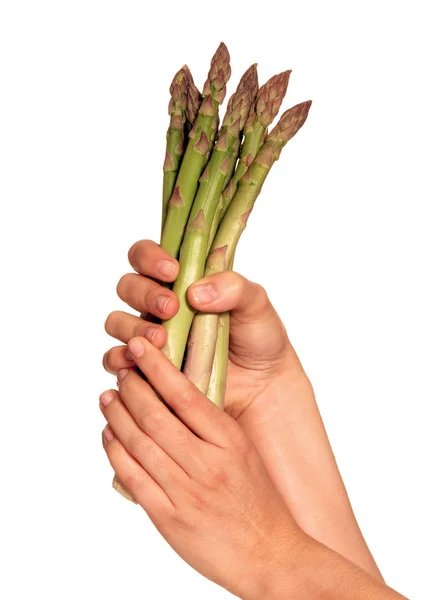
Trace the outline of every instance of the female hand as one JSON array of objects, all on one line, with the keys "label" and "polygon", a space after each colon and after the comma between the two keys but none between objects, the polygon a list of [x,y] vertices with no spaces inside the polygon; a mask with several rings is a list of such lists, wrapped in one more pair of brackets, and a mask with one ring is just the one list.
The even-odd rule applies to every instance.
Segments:
[{"label": "female hand", "polygon": [[[205,278],[191,286],[188,292],[189,301],[198,311],[219,312],[230,311],[230,346],[227,385],[224,406],[225,412],[232,416],[256,448],[270,477],[285,501],[294,518],[303,531],[345,556],[379,579],[381,575],[358,526],[316,403],[312,387],[288,338],[284,326],[262,287],[235,273],[228,271]],[[134,309],[165,319],[171,318],[178,310],[178,301],[174,293],[161,285],[156,280],[173,281],[178,273],[178,263],[153,241],[139,241],[129,251],[130,264],[138,272],[121,277],[117,289],[118,295]],[[124,312],[112,312],[106,320],[106,331],[125,344],[135,336],[146,336],[156,348],[161,348],[167,339],[164,327]],[[115,375],[120,369],[136,366],[125,345],[111,349],[105,354],[103,362],[106,369]],[[122,486],[115,485],[123,493]]]},{"label": "female hand", "polygon": [[[110,390],[100,396],[100,407],[108,423],[103,435],[105,449],[114,470],[168,542],[191,566],[210,579],[241,597],[249,597],[254,587],[254,579],[260,578],[268,565],[282,555],[282,545],[289,549],[299,547],[306,537],[296,524],[280,495],[267,474],[257,450],[234,420],[210,401],[170,363],[168,359],[145,338],[139,337],[127,341],[134,362],[149,380],[147,384],[133,368],[118,371],[119,391]],[[155,390],[166,403],[161,402]]]},{"label": "female hand", "polygon": [[[188,295],[189,303],[199,311],[218,312],[230,311],[230,340],[228,374],[224,410],[237,419],[245,409],[268,389],[273,380],[291,370],[309,384],[289,341],[283,325],[262,287],[231,271],[227,271],[203,279],[189,288]],[[137,273],[127,274],[120,279],[117,288],[118,296],[133,309],[165,320],[171,318],[178,311],[179,303],[174,293],[161,285],[158,280],[169,283],[175,280],[179,269],[178,262],[165,252],[154,241],[144,240],[133,245],[128,253],[130,263]],[[166,332],[162,325],[151,323],[139,317],[116,310],[108,316],[105,325],[106,331],[113,337],[126,344],[134,336],[144,336],[159,348],[163,347],[166,340]],[[121,368],[132,367],[132,361],[126,354],[126,345],[110,349],[105,355],[103,362],[106,369],[115,374]]]}]

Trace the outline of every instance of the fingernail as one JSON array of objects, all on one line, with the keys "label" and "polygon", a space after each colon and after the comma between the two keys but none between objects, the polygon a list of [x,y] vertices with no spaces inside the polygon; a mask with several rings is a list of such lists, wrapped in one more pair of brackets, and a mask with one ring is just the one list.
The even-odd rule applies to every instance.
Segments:
[{"label": "fingernail", "polygon": [[218,292],[211,284],[207,283],[208,284],[203,284],[197,285],[192,287],[192,293],[195,299],[199,303],[208,303],[212,302],[218,298]]},{"label": "fingernail", "polygon": [[129,350],[126,350],[124,355],[127,361],[133,361],[133,357],[134,358],[132,354]]},{"label": "fingernail", "polygon": [[170,261],[166,260],[163,260],[158,263],[158,272],[165,277],[171,277],[174,273],[176,268],[175,264]]},{"label": "fingernail", "polygon": [[109,426],[106,426],[104,430],[103,431],[103,435],[106,441],[109,442],[113,440],[114,439],[114,435],[112,431]]},{"label": "fingernail", "polygon": [[144,354],[144,346],[140,340],[136,339],[133,339],[128,342],[128,346],[131,352],[134,357],[139,358]]},{"label": "fingernail", "polygon": [[165,296],[161,296],[156,299],[155,305],[158,311],[162,313],[166,311],[167,306],[170,301],[170,298]]},{"label": "fingernail", "polygon": [[150,327],[144,331],[144,337],[150,341],[152,343],[158,330],[158,328]]},{"label": "fingernail", "polygon": [[114,394],[110,391],[105,391],[107,392],[103,392],[100,396],[100,401],[103,406],[104,407],[108,406],[109,403],[113,400],[114,396]]},{"label": "fingernail", "polygon": [[119,383],[128,373],[129,371],[129,369],[120,369],[117,374],[117,377]]}]

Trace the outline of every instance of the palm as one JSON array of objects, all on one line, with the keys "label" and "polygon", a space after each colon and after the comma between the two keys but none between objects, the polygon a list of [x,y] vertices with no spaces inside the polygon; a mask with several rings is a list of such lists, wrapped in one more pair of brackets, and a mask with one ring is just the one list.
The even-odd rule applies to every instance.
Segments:
[{"label": "palm", "polygon": [[278,315],[274,313],[270,319],[263,323],[242,322],[231,315],[230,324],[230,336],[227,380],[224,410],[237,420],[245,409],[258,397],[264,393],[273,379],[278,375],[287,347],[289,343],[285,329]]}]

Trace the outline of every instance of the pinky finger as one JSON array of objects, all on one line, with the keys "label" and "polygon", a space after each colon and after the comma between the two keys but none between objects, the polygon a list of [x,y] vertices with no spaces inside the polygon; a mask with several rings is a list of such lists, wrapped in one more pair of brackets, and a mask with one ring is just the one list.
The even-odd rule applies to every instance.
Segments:
[{"label": "pinky finger", "polygon": [[128,352],[128,346],[118,346],[110,349],[104,354],[103,359],[103,368],[108,372],[112,374],[116,375],[120,369],[131,368],[135,366],[135,363],[132,358]]},{"label": "pinky finger", "polygon": [[103,445],[110,463],[120,481],[129,491],[135,500],[147,513],[153,522],[162,519],[164,514],[168,515],[173,510],[173,505],[171,501],[162,489],[127,451],[114,434],[108,425],[103,432]]}]

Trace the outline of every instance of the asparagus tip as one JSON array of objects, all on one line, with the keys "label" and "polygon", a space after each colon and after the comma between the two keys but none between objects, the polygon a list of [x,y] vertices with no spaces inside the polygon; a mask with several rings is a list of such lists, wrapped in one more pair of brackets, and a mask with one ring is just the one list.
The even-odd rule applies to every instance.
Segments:
[{"label": "asparagus tip", "polygon": [[259,90],[257,96],[255,109],[259,120],[263,126],[268,127],[276,117],[286,93],[288,87],[291,70],[287,70],[271,77]]}]

